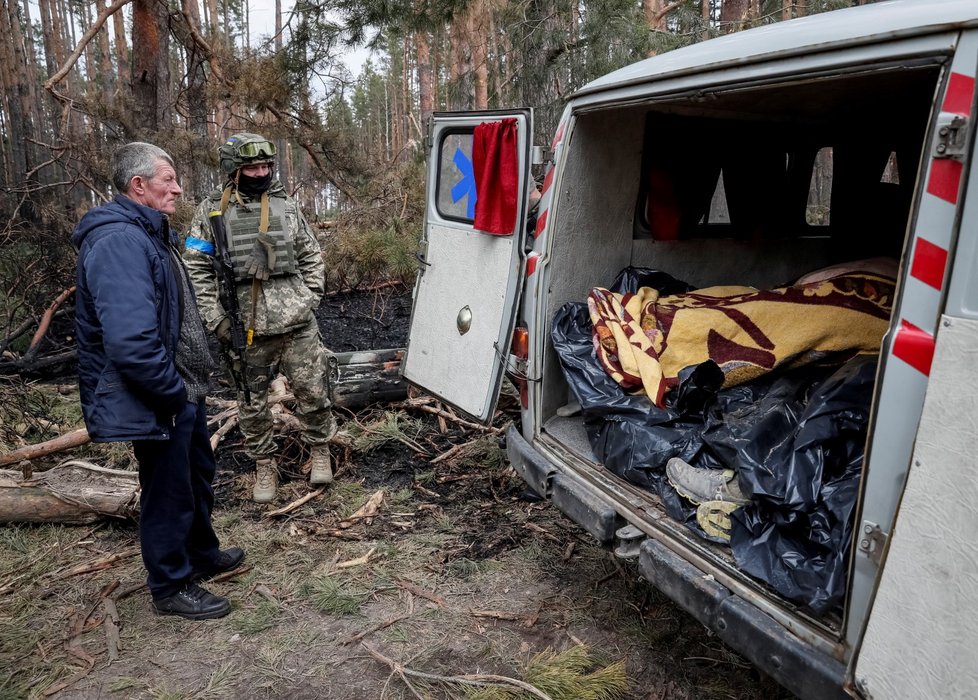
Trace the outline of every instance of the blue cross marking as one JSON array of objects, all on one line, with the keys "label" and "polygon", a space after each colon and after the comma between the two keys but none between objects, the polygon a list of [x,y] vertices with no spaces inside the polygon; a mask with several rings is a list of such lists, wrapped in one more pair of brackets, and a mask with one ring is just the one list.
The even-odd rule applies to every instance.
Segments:
[{"label": "blue cross marking", "polygon": [[455,184],[451,190],[452,202],[456,203],[468,195],[466,217],[474,218],[477,195],[476,184],[472,162],[461,149],[457,148],[453,157],[453,162],[462,175],[462,179]]}]

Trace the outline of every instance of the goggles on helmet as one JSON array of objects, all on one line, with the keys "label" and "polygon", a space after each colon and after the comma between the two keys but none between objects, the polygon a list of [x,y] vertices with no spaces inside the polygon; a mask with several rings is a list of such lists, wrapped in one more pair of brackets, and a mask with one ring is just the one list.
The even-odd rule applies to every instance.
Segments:
[{"label": "goggles on helmet", "polygon": [[276,148],[274,144],[268,141],[253,141],[242,144],[237,148],[239,156],[243,158],[250,159],[260,157],[274,157],[276,154]]}]

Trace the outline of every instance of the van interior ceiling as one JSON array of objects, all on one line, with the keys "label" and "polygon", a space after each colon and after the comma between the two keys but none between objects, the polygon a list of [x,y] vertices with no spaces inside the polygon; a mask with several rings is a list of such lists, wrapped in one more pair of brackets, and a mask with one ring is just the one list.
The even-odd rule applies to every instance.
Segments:
[{"label": "van interior ceiling", "polygon": [[[940,65],[923,63],[918,66],[881,66],[787,83],[748,85],[592,108],[577,114],[569,139],[551,241],[547,320],[567,303],[584,301],[593,287],[609,287],[621,271],[630,266],[661,270],[696,289],[717,285],[747,285],[761,289],[780,287],[817,268],[875,257],[901,258],[927,125],[928,112],[941,72]],[[596,464],[581,417],[557,414],[569,401],[569,388],[549,335],[544,358],[541,405],[545,433],[586,462]],[[716,547],[719,559],[729,556]]]}]

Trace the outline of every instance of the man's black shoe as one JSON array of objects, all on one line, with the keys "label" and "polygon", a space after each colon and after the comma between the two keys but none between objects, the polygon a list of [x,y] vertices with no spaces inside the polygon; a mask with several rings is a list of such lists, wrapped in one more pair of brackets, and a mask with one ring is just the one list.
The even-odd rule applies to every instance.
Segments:
[{"label": "man's black shoe", "polygon": [[192,572],[191,577],[191,581],[195,582],[210,578],[235,569],[240,565],[245,556],[244,550],[238,547],[232,547],[225,550],[221,550],[214,561],[209,565],[200,569],[195,568]]},{"label": "man's black shoe", "polygon": [[154,599],[153,603],[156,613],[162,615],[174,615],[193,620],[199,620],[219,618],[228,614],[232,608],[227,598],[214,595],[194,583],[189,583],[175,593],[167,597],[159,599]]}]

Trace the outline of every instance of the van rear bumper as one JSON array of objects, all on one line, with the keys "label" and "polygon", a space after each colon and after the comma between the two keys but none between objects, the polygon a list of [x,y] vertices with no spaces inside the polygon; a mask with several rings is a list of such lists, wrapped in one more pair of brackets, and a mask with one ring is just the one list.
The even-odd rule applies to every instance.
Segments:
[{"label": "van rear bumper", "polygon": [[[845,665],[799,638],[768,615],[687,561],[650,535],[643,542],[639,550],[638,570],[644,577],[731,647],[800,698],[825,699],[850,697],[843,691]],[[506,434],[508,456],[514,469],[537,493],[550,499],[559,510],[601,542],[608,543],[614,540],[615,531],[625,522],[608,497],[546,458],[530,445],[518,430],[511,426]]]}]

